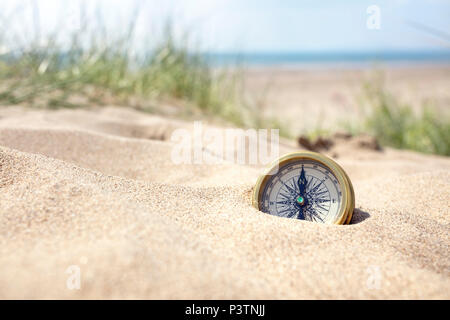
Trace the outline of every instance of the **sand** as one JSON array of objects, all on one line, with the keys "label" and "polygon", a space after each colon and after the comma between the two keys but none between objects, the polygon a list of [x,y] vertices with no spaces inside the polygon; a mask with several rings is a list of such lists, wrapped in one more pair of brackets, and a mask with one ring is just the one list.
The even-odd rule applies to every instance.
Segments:
[{"label": "sand", "polygon": [[[386,149],[381,152],[365,149],[350,141],[339,143],[329,152],[344,167],[354,184],[357,208],[351,225],[333,226],[275,217],[257,211],[251,205],[250,194],[257,177],[263,170],[263,166],[248,166],[229,163],[221,165],[175,165],[169,160],[173,144],[168,138],[175,128],[192,128],[192,123],[167,119],[113,107],[88,110],[33,111],[16,107],[0,109],[0,298],[35,298],[91,299],[95,298],[204,299],[427,299],[450,299],[449,223],[450,219],[450,158]],[[280,153],[297,150],[296,144],[284,143]],[[80,271],[80,287],[74,286],[73,275]]]},{"label": "sand", "polygon": [[[282,68],[278,67],[254,68],[249,69],[245,75],[247,91],[251,100],[260,103],[268,116],[275,116],[286,115],[284,120],[295,135],[307,130],[322,129],[339,129],[343,124],[349,125],[355,120],[360,120],[369,107],[366,94],[363,89],[365,84],[384,83],[385,92],[395,96],[400,105],[408,105],[419,113],[424,106],[450,118],[450,65],[437,63],[434,65],[417,65],[413,67],[407,64],[387,67],[382,65],[374,65],[374,68],[360,68],[340,66],[333,67],[328,66],[307,68],[303,67],[294,68],[290,67]],[[310,121],[301,121],[306,115]]]}]

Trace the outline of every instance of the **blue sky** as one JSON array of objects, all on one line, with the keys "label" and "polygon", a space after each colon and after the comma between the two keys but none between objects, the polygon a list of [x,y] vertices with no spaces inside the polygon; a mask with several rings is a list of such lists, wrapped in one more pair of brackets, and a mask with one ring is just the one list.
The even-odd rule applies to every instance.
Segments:
[{"label": "blue sky", "polygon": [[[329,51],[420,50],[450,49],[450,42],[412,27],[408,22],[412,22],[450,34],[450,0],[386,0],[382,1],[348,0],[226,0],[174,0],[170,1],[152,0],[142,0],[138,27],[140,34],[150,34],[161,25],[167,16],[171,17],[179,34],[188,29],[193,33],[206,50],[219,51],[259,52]],[[65,15],[68,21],[72,20],[82,0],[36,0],[40,13],[40,23],[50,29],[58,16]],[[106,0],[87,1],[94,15],[94,7],[98,7],[109,24],[114,28],[120,28],[132,14],[132,1]],[[376,5],[380,8],[381,26],[380,30],[369,30],[366,25],[368,15],[365,10],[371,5]],[[27,0],[11,0],[4,8],[4,14],[16,6],[27,2]]]}]

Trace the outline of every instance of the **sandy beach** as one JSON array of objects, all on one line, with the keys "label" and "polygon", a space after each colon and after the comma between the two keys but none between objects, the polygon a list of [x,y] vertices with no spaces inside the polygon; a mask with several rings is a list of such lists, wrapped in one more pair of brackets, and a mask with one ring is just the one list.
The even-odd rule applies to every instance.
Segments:
[{"label": "sandy beach", "polygon": [[[333,226],[271,216],[258,211],[251,206],[250,193],[264,166],[248,166],[230,163],[219,165],[177,165],[171,162],[171,133],[178,128],[192,129],[192,123],[115,107],[51,111],[2,106],[0,116],[0,298],[44,298],[83,299],[104,298],[199,299],[450,299],[449,233],[450,213],[450,158],[387,148],[377,151],[366,148],[354,139],[339,141],[327,153],[342,165],[352,180],[356,196],[356,209],[351,225]],[[290,93],[280,92],[278,103],[289,100],[286,112],[297,107],[294,88]],[[67,287],[72,270],[81,271],[80,289]],[[441,90],[448,107],[448,84],[447,71],[443,70],[445,81],[433,89]],[[298,150],[294,142],[286,141],[280,148],[280,153]],[[345,84],[335,80],[335,85],[325,86],[330,94]],[[323,102],[327,116],[333,117],[334,106]],[[311,108],[313,89],[308,89],[310,95],[303,108]],[[284,81],[302,82],[285,76]]]},{"label": "sandy beach", "polygon": [[[250,100],[259,103],[267,116],[284,116],[284,123],[289,127],[293,134],[298,134],[303,131],[316,129],[335,130],[358,121],[367,112],[364,108],[367,99],[364,90],[365,84],[383,84],[389,94],[394,95],[401,105],[408,105],[418,113],[425,107],[446,116],[450,116],[450,66],[446,64],[420,64],[412,67],[408,64],[392,66],[374,64],[373,67],[361,67],[341,66],[329,67],[317,65],[313,67],[282,67],[247,68],[245,78],[247,91],[251,94]],[[305,116],[312,121],[301,121]]]}]

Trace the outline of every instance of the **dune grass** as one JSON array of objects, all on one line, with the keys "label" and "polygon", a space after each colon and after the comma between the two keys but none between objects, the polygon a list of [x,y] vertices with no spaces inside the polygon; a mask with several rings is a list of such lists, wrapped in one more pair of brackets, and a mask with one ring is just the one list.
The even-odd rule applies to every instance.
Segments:
[{"label": "dune grass", "polygon": [[[403,103],[385,87],[383,74],[376,70],[363,85],[362,94],[356,101],[360,107],[360,121],[345,121],[338,123],[338,129],[355,136],[362,134],[369,134],[377,138],[380,145],[393,147],[399,149],[406,149],[426,153],[450,156],[450,118],[443,114],[439,114],[429,105],[424,104],[415,109],[410,105]],[[331,138],[337,129],[324,128],[319,123],[314,129],[303,133],[308,139]]]},{"label": "dune grass", "polygon": [[364,101],[366,116],[362,124],[362,130],[366,131],[374,135],[379,141],[383,145],[401,149],[408,149],[426,153],[430,153],[450,156],[450,118],[438,114],[426,105],[422,106],[419,111],[414,112],[412,106],[402,103],[384,87],[382,79],[375,79],[366,83],[364,87],[365,96]]},{"label": "dune grass", "polygon": [[[170,105],[175,107],[178,116],[201,115],[221,119],[239,126],[267,127],[279,123],[272,119],[266,119],[257,112],[257,106],[250,105],[241,94],[239,72],[214,68],[204,54],[192,49],[190,36],[175,37],[169,20],[161,35],[141,42],[148,43],[145,48],[136,49],[135,24],[137,17],[132,17],[128,26],[120,34],[83,16],[80,28],[68,34],[57,31],[48,35],[38,35],[33,39],[11,48],[12,44],[18,44],[19,35],[14,34],[14,30],[3,28],[4,32],[0,35],[0,104],[5,105],[19,104],[37,108],[65,108],[86,107],[94,105],[118,105],[132,107],[145,111],[165,112],[163,105]],[[3,25],[11,22],[3,21]]]},{"label": "dune grass", "polygon": [[[146,47],[136,50],[136,16],[130,18],[130,23],[119,33],[115,30],[110,30],[97,18],[95,23],[85,16],[81,16],[79,29],[68,33],[62,27],[47,35],[37,34],[33,38],[23,41],[19,31],[9,27],[15,18],[20,23],[24,17],[19,13],[1,21],[0,36],[0,105],[13,105],[17,104],[38,108],[75,108],[102,105],[119,105],[163,114],[167,105],[175,106],[177,116],[195,117],[199,115],[221,120],[242,127],[267,128],[279,128],[281,136],[292,137],[288,128],[277,119],[264,117],[262,110],[264,103],[251,101],[244,97],[242,78],[239,69],[218,69],[213,67],[206,56],[199,51],[193,50],[189,36],[175,37],[169,20],[161,35],[140,42],[149,43]],[[376,136],[382,145],[450,156],[450,120],[442,118],[424,106],[422,113],[415,113],[410,106],[402,104],[384,87],[379,79],[373,79],[365,85],[363,104],[366,110],[364,120],[353,126],[352,130],[368,132]],[[328,135],[328,131],[318,127],[310,136]]]}]

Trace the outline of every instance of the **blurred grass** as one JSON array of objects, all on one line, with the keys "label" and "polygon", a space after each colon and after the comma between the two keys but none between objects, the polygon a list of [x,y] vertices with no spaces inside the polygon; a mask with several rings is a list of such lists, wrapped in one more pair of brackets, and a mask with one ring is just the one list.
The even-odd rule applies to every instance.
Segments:
[{"label": "blurred grass", "polygon": [[[80,17],[81,24],[79,29],[61,36],[63,28],[58,28],[54,33],[44,36],[37,34],[35,38],[10,48],[12,43],[19,44],[19,33],[15,34],[11,28],[2,27],[0,37],[0,104],[11,105],[19,104],[37,108],[64,108],[87,107],[93,105],[119,105],[133,107],[144,111],[163,112],[161,105],[174,105],[181,115],[202,115],[223,120],[242,127],[272,127],[281,125],[277,120],[265,118],[258,109],[258,105],[252,105],[246,101],[240,90],[241,82],[239,71],[213,68],[204,54],[192,50],[189,36],[175,37],[170,21],[167,22],[162,35],[157,38],[147,39],[148,46],[136,52],[134,45],[138,9],[122,33],[110,30],[104,25],[92,22],[85,16]],[[12,21],[2,21],[4,27]]]},{"label": "blurred grass", "polygon": [[439,115],[427,105],[422,105],[416,113],[411,105],[401,103],[398,99],[387,90],[382,79],[378,77],[366,83],[364,87],[364,97],[363,102],[366,113],[366,117],[358,131],[363,130],[375,136],[382,145],[390,146],[396,148],[413,150],[425,153],[429,153],[450,156],[450,118]]},{"label": "blurred grass", "polygon": [[337,129],[354,136],[368,134],[374,136],[382,146],[388,146],[400,149],[407,149],[425,153],[450,156],[450,119],[446,114],[437,113],[431,105],[424,103],[415,109],[410,105],[403,103],[386,88],[383,73],[375,69],[373,75],[363,84],[362,93],[357,102],[360,107],[360,121],[342,121],[338,124],[338,128],[332,129],[325,127],[319,121],[313,129],[302,133],[310,140],[315,140],[319,138],[331,138]]},{"label": "blurred grass", "polygon": [[[0,19],[0,104],[5,105],[19,104],[36,108],[74,108],[101,105],[117,105],[126,106],[149,112],[164,113],[167,105],[175,106],[177,116],[195,117],[199,116],[220,119],[241,127],[268,128],[279,128],[281,136],[292,137],[288,128],[278,119],[264,116],[265,98],[250,100],[246,96],[241,72],[238,67],[230,70],[214,68],[205,55],[192,49],[190,36],[175,37],[170,19],[166,24],[161,36],[139,41],[148,44],[139,50],[135,49],[137,9],[127,26],[120,32],[109,30],[99,17],[94,24],[80,9],[80,27],[68,33],[61,27],[45,36],[38,32],[25,41],[19,31],[9,27],[15,19],[20,26],[22,17],[20,11],[6,19]],[[365,84],[362,104],[365,108],[364,120],[351,126],[352,133],[367,132],[375,135],[381,144],[397,148],[414,150],[450,156],[450,122],[448,118],[444,119],[425,106],[418,112],[414,112],[412,107],[401,103],[386,89],[381,78],[374,78]],[[308,134],[312,138],[331,134],[318,123],[317,129]],[[40,28],[35,20],[35,31]]]}]

